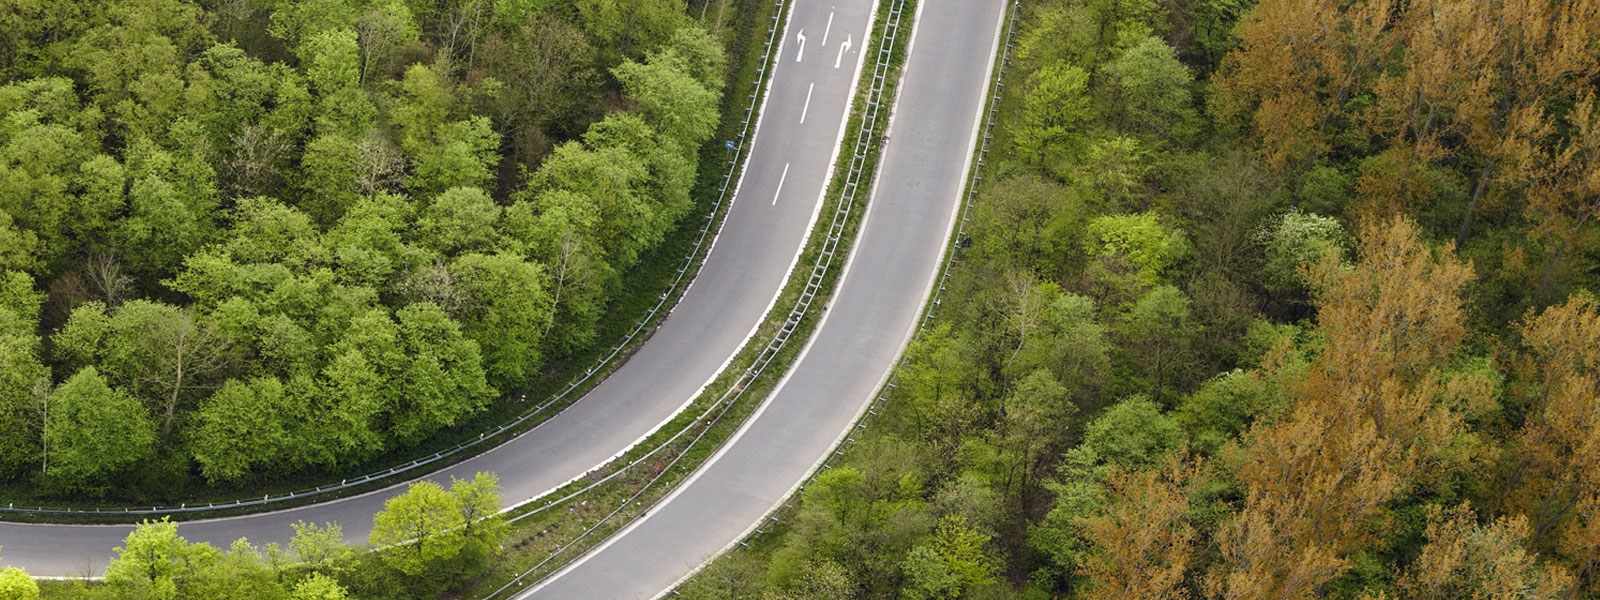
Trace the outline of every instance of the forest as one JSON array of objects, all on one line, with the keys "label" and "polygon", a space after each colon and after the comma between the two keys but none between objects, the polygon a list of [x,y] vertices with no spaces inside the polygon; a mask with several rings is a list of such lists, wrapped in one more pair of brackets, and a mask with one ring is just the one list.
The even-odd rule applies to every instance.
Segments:
[{"label": "forest", "polygon": [[840,599],[1600,598],[1600,235],[1600,2],[1554,0],[1033,0],[1023,2],[991,152],[938,324],[912,346],[890,401],[837,467],[820,472],[780,531],[715,561],[680,591],[685,598]]},{"label": "forest", "polygon": [[596,346],[599,321],[629,272],[691,212],[701,146],[714,131],[728,68],[721,41],[687,15],[684,0],[30,0],[0,2],[0,488],[27,495],[127,500],[200,485],[239,486],[356,468],[389,450],[415,445],[529,383],[548,364]]}]

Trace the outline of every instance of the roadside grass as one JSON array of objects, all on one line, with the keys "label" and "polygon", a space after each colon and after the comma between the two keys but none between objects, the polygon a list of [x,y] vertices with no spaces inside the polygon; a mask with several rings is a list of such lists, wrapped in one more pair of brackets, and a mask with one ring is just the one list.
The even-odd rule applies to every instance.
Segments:
[{"label": "roadside grass", "polygon": [[[16,522],[124,524],[167,515],[177,521],[274,511],[356,495],[421,477],[483,453],[549,419],[590,391],[623,363],[672,309],[703,262],[713,236],[707,236],[704,247],[696,249],[701,224],[715,233],[725,217],[727,204],[711,213],[729,158],[724,142],[737,138],[742,128],[743,109],[749,105],[747,91],[754,86],[773,5],[766,1],[726,7],[727,0],[708,0],[706,23],[721,35],[730,58],[730,77],[722,98],[720,122],[716,134],[702,146],[696,184],[692,192],[697,206],[661,244],[641,256],[640,262],[622,278],[623,287],[599,322],[596,339],[611,341],[550,363],[527,385],[507,392],[488,409],[413,446],[395,449],[370,461],[344,470],[311,474],[245,486],[211,486],[192,474],[164,496],[119,498],[114,508],[105,501],[43,495],[35,485],[24,483],[0,484],[0,504],[57,508],[92,512],[35,514],[0,512],[0,520]],[[498,434],[499,442],[481,444],[428,465],[358,486],[246,507],[156,515],[121,512],[123,508],[231,503],[236,500],[281,495],[328,486],[424,458],[473,440],[531,411],[588,374],[588,378],[558,401],[539,410],[540,415]],[[613,343],[625,339],[667,290],[691,251],[698,252],[678,286],[672,287],[663,305],[638,334],[624,344],[615,358],[589,373],[603,357],[619,347]],[[735,178],[747,157],[747,152],[740,155],[734,167]]]}]

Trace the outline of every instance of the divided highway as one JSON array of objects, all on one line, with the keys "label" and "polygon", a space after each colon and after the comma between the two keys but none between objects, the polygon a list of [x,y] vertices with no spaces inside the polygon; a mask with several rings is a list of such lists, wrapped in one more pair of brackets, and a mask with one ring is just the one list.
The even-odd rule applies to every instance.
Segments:
[{"label": "divided highway", "polygon": [[[632,446],[684,408],[728,363],[771,307],[817,215],[836,152],[840,145],[876,0],[792,0],[786,30],[781,32],[753,146],[725,221],[697,277],[660,327],[606,380],[565,411],[532,430],[488,452],[426,477],[443,483],[481,471],[498,473],[507,504],[524,503],[587,473]],[[99,575],[132,526],[0,523],[1,566],[19,566],[38,577]],[[295,521],[340,523],[349,542],[365,543],[373,517],[387,499],[405,490],[403,484],[358,496],[297,508],[246,516],[182,523],[179,534],[194,542],[208,542],[223,548],[242,536],[256,543],[288,543]],[[897,301],[915,302],[907,288],[890,287],[882,294]],[[958,179],[960,168],[945,167]]]},{"label": "divided highway", "polygon": [[824,320],[783,381],[730,441],[671,495],[620,532],[518,598],[575,600],[651,598],[661,595],[710,558],[736,542],[790,495],[851,426],[884,381],[911,335],[942,260],[942,252],[960,204],[968,164],[978,131],[993,55],[999,39],[1006,0],[921,0],[890,132],[880,157],[877,178],[857,242]]}]

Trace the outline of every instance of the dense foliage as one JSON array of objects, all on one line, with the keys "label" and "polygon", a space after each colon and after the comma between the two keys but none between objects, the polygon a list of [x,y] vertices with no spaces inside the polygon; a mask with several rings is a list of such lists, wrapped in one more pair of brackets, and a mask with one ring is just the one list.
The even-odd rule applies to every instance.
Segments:
[{"label": "dense foliage", "polygon": [[[498,553],[509,529],[499,512],[498,480],[493,474],[478,473],[472,480],[453,479],[448,489],[431,482],[414,483],[407,492],[390,499],[375,517],[369,549],[349,547],[338,524],[296,523],[288,549],[272,543],[260,548],[241,538],[224,551],[207,543],[190,543],[179,534],[179,524],[164,520],[141,523],[116,550],[101,583],[57,583],[45,589],[48,598],[92,600],[307,600],[417,600],[433,598],[479,574]],[[9,600],[39,600],[39,586],[18,569],[0,569],[0,597]]]},{"label": "dense foliage", "polygon": [[715,563],[684,595],[705,598],[1579,598],[1600,596],[1600,268],[1600,3],[1540,0],[1258,0],[1043,0],[1025,3],[996,138],[965,249],[935,327],[916,344],[890,404],[842,466],[819,474],[782,537]]},{"label": "dense foliage", "polygon": [[60,494],[154,495],[197,476],[213,484],[251,483],[302,472],[347,469],[388,450],[411,445],[482,410],[500,394],[525,384],[549,361],[594,345],[597,323],[625,274],[690,211],[700,145],[712,134],[727,68],[721,44],[684,15],[683,0],[127,0],[0,3],[0,393],[0,478]]}]

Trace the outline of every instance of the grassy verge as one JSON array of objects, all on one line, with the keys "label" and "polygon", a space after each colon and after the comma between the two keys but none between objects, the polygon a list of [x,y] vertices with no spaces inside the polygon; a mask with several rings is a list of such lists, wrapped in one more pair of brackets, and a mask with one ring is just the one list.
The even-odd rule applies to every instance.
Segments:
[{"label": "grassy verge", "polygon": [[[748,574],[759,572],[781,546],[792,526],[792,520],[781,519],[782,513],[799,508],[801,491],[797,491],[776,514],[770,515],[766,525],[742,541],[738,550],[718,557],[675,590],[673,595],[689,598],[735,597],[744,594],[756,594],[760,590],[734,589],[749,584]],[[842,464],[850,464],[859,456],[852,450],[865,445],[851,442],[881,439],[907,427],[905,419],[910,418],[903,403],[895,402],[894,382],[907,361],[903,356],[895,371],[879,391],[872,410],[863,414],[855,425],[860,431],[845,439],[832,457]],[[964,225],[976,193],[976,178],[980,165],[993,158],[988,152],[1004,155],[1010,146],[1008,133],[993,124],[1004,119],[996,116],[984,128],[969,164],[969,178],[963,197],[967,202],[946,247],[951,249],[964,234]],[[1006,53],[997,52],[995,64],[987,85],[990,92],[985,108],[997,109],[997,115],[1013,114],[1020,106],[1020,95],[994,97],[1000,87],[1021,85],[1016,75],[1005,73]],[[937,288],[921,310],[922,326],[927,328],[939,304],[940,296]],[[947,257],[946,269],[937,285],[942,287],[955,267],[954,257]],[[1008,47],[1014,34],[1015,24],[1013,20],[1000,41],[1002,49]],[[1008,17],[1014,16],[1013,5],[1007,5]]]},{"label": "grassy verge", "polygon": [[[769,393],[802,348],[804,343],[784,343],[754,377],[746,374],[761,362],[769,344],[747,345],[725,372],[684,413],[608,467],[538,502],[519,508],[512,516],[515,520],[505,556],[458,598],[486,597],[519,576],[522,584],[506,591],[521,589],[577,557],[643,513],[699,467],[734,432]],[[870,85],[858,85],[845,140],[820,214],[831,216],[851,202],[864,204],[889,114],[880,109],[867,138],[870,142],[854,198],[847,200],[844,194],[856,143],[864,121]],[[789,311],[773,311],[763,322],[753,340],[771,340],[783,330],[788,341],[804,341],[814,329],[843,269],[835,265],[827,270],[803,317],[791,324]],[[775,306],[795,306],[806,290],[812,270],[827,245],[830,229],[813,229],[796,271],[791,275]],[[900,74],[914,0],[906,0],[879,102],[890,106]],[[864,210],[851,209],[833,247],[837,253],[846,250],[855,239]],[[881,17],[873,28],[873,40],[882,40],[885,23]],[[879,17],[886,15],[892,0],[880,0]],[[863,82],[870,84],[872,71],[863,69]],[[872,61],[879,46],[875,42],[866,60]]]},{"label": "grassy verge", "polygon": [[[768,2],[723,6],[711,0],[706,20],[707,26],[721,35],[730,57],[730,75],[721,106],[721,122],[716,134],[700,149],[700,171],[693,193],[698,207],[663,243],[641,257],[640,263],[623,278],[624,287],[600,321],[597,339],[622,341],[620,345],[603,345],[549,364],[534,382],[511,392],[472,419],[447,429],[420,444],[391,452],[346,471],[316,474],[246,487],[207,486],[197,480],[162,498],[132,498],[136,508],[151,508],[151,504],[180,507],[230,503],[242,498],[275,497],[270,504],[170,514],[174,520],[220,517],[284,509],[359,494],[424,475],[474,457],[554,416],[604,380],[642,343],[676,303],[703,261],[710,239],[698,248],[702,226],[715,232],[727,210],[714,209],[727,167],[728,152],[723,142],[737,139],[743,129],[744,109],[750,105],[748,91],[756,84],[774,5]],[[0,512],[0,520],[19,522],[81,523],[127,523],[158,515],[125,512],[92,502],[40,497],[32,486],[0,486],[0,504],[39,505],[89,512],[33,514]],[[430,463],[338,491],[315,492],[318,486],[329,487],[350,479],[423,460],[481,437],[489,441]],[[678,285],[672,285],[690,252],[697,252]],[[515,427],[500,428],[531,412],[535,414]],[[733,167],[736,175],[746,157],[744,152]],[[600,362],[615,351],[617,355],[605,363]],[[295,498],[275,499],[294,492]],[[559,401],[549,401],[565,391]],[[661,310],[650,313],[659,302]]]}]

